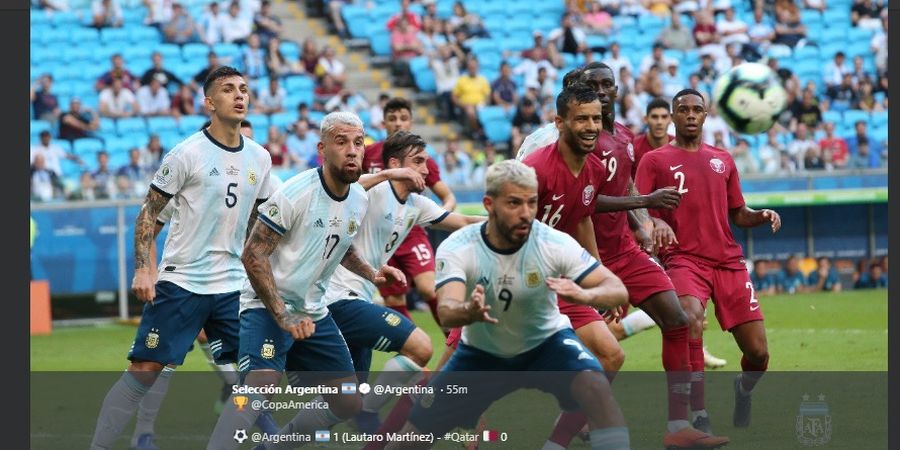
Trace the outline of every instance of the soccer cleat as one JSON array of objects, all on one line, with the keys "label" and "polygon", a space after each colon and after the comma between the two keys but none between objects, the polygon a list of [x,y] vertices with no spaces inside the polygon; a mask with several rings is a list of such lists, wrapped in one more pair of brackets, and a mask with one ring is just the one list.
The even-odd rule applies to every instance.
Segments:
[{"label": "soccer cleat", "polygon": [[709,418],[705,416],[699,416],[695,418],[692,427],[704,433],[712,435],[711,424]]},{"label": "soccer cleat", "polygon": [[274,435],[279,434],[280,428],[272,416],[271,412],[267,411],[263,411],[257,418],[255,425],[264,433],[270,435]]},{"label": "soccer cleat", "polygon": [[381,424],[379,417],[377,412],[360,411],[354,418],[354,422],[358,431],[369,434],[373,434],[377,431]]},{"label": "soccer cleat", "polygon": [[749,394],[745,395],[741,393],[741,375],[738,375],[734,381],[735,403],[733,415],[733,426],[739,428],[744,428],[750,426],[751,416],[751,395]]},{"label": "soccer cleat", "polygon": [[723,367],[727,364],[726,360],[716,357],[710,353],[708,351],[706,347],[703,348],[704,356],[704,361],[706,368],[714,369]]},{"label": "soccer cleat", "polygon": [[729,438],[722,436],[714,436],[703,432],[691,427],[687,427],[675,432],[669,432],[664,435],[664,445],[667,450],[674,449],[694,449],[717,448],[724,446],[730,442]]},{"label": "soccer cleat", "polygon": [[135,445],[131,447],[134,450],[159,450],[159,447],[156,446],[154,442],[154,435],[152,434],[146,433],[139,436]]}]

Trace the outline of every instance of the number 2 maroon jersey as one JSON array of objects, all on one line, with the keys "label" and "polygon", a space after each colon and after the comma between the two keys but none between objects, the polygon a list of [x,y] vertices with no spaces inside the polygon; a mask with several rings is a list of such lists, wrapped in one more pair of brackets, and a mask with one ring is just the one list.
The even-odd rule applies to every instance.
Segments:
[{"label": "number 2 maroon jersey", "polygon": [[527,165],[534,168],[538,178],[538,211],[537,218],[542,222],[574,237],[579,222],[593,213],[595,196],[604,173],[603,167],[598,159],[592,155],[588,155],[583,168],[577,177],[573,175],[563,159],[558,147],[558,141],[552,144],[536,150],[528,155],[523,161]]},{"label": "number 2 maroon jersey", "polygon": [[[634,162],[633,133],[627,127],[615,122],[615,135],[604,131],[600,133],[594,152],[605,169],[605,177],[601,180],[599,193],[608,196],[628,196],[628,186]],[[592,218],[600,259],[606,264],[617,256],[622,255],[633,248],[637,248],[627,217],[627,211],[594,214]]]},{"label": "number 2 maroon jersey", "polygon": [[676,186],[682,194],[680,205],[675,210],[658,210],[653,213],[666,221],[674,231],[679,242],[678,246],[659,252],[663,261],[676,256],[691,257],[714,267],[744,269],[742,249],[733,236],[730,225],[729,210],[745,205],[741,189],[738,172],[732,158],[726,151],[704,144],[694,153],[668,144],[645,155],[637,172],[636,186],[643,195],[667,186]]}]

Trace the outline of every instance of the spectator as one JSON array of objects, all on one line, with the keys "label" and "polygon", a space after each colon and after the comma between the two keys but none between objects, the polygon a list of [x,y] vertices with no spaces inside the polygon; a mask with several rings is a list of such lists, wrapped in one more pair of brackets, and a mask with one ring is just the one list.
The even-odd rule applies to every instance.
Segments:
[{"label": "spectator", "polygon": [[224,43],[232,43],[241,44],[245,43],[252,33],[252,21],[245,16],[240,14],[240,5],[237,0],[233,0],[229,6],[228,12],[220,17],[219,22],[222,35],[222,39]]},{"label": "spectator", "polygon": [[57,95],[51,92],[53,88],[53,77],[49,74],[43,74],[37,82],[37,86],[33,86],[31,90],[31,101],[34,117],[38,119],[53,122],[59,117],[60,111],[59,103]]},{"label": "spectator", "polygon": [[334,96],[325,103],[324,108],[325,112],[342,111],[346,111],[353,112],[357,114],[369,108],[370,106],[365,98],[357,92],[356,92],[345,87],[339,94]]},{"label": "spectator", "polygon": [[101,116],[114,119],[131,117],[137,115],[139,108],[135,95],[129,90],[124,88],[121,79],[114,79],[112,85],[101,91],[99,98],[99,112]]},{"label": "spectator", "polygon": [[828,88],[841,84],[845,74],[851,73],[846,64],[844,52],[839,51],[835,53],[833,60],[825,64],[823,71],[823,81]]},{"label": "spectator", "polygon": [[94,187],[95,191],[94,195],[96,199],[110,199],[114,190],[114,176],[108,167],[109,157],[107,151],[101,151],[97,153],[98,169],[91,174],[94,182]]},{"label": "spectator", "polygon": [[851,74],[854,88],[861,89],[861,84],[865,81],[872,83],[874,80],[873,76],[865,70],[863,56],[858,55],[853,58],[853,68],[849,71]]},{"label": "spectator", "polygon": [[832,162],[835,168],[841,169],[847,167],[849,160],[849,150],[846,142],[843,138],[834,136],[834,129],[835,127],[833,122],[824,122],[824,129],[826,136],[819,141],[819,147],[822,149],[823,153],[827,152],[830,156]]},{"label": "spectator", "polygon": [[533,46],[521,52],[521,58],[537,62],[547,61],[555,67],[562,67],[563,62],[555,46],[545,44],[543,40],[543,33],[539,30],[535,30],[533,33]]},{"label": "spectator", "polygon": [[74,161],[80,165],[82,163],[80,158],[74,154],[67,153],[58,145],[52,142],[51,132],[44,130],[39,133],[40,144],[32,145],[30,149],[30,163],[34,166],[36,157],[41,156],[47,169],[55,173],[57,176],[62,177],[63,173],[60,162],[62,158]]},{"label": "spectator", "polygon": [[299,62],[304,72],[312,76],[316,74],[316,70],[321,56],[313,39],[306,39],[303,44],[300,56],[299,57]]},{"label": "spectator", "polygon": [[701,54],[710,53],[717,58],[721,58],[725,56],[724,50],[720,43],[720,37],[717,31],[712,15],[709,11],[701,10],[696,13],[696,22],[692,30],[692,34]]},{"label": "spectator", "polygon": [[77,189],[68,196],[68,200],[79,201],[90,201],[95,200],[95,184],[90,172],[84,170],[79,177],[79,185]]},{"label": "spectator", "polygon": [[183,84],[172,99],[172,104],[171,108],[173,114],[176,118],[187,115],[196,115],[197,111],[194,102],[195,94],[189,85]]},{"label": "spectator", "polygon": [[721,132],[725,146],[722,150],[729,148],[734,144],[728,125],[718,113],[715,103],[709,102],[708,113],[703,128],[703,142],[709,145],[715,145],[716,140],[715,137],[716,132]]},{"label": "spectator", "polygon": [[146,145],[139,150],[141,158],[141,166],[145,167],[151,173],[155,172],[159,167],[161,163],[164,151],[159,136],[155,134],[151,134]]},{"label": "spectator", "polygon": [[31,5],[37,4],[41,9],[50,13],[54,11],[66,11],[70,10],[69,4],[69,0],[32,0]]},{"label": "spectator", "polygon": [[384,108],[391,97],[388,93],[382,92],[378,98],[378,102],[370,107],[369,112],[369,128],[381,131],[385,131],[384,124]]},{"label": "spectator", "polygon": [[545,103],[549,101],[554,97],[555,91],[555,84],[556,72],[554,71],[552,76],[546,67],[539,67],[537,74],[537,78],[534,83],[538,88],[539,98],[541,103]]},{"label": "spectator", "polygon": [[153,78],[149,85],[142,86],[137,92],[137,100],[140,115],[147,117],[156,116],[168,116],[172,115],[171,106],[171,101],[168,93],[157,78]]},{"label": "spectator", "polygon": [[881,111],[885,109],[882,103],[877,101],[874,95],[874,89],[872,84],[868,80],[864,80],[860,83],[859,96],[856,106],[855,104],[856,109],[872,112],[873,111]]},{"label": "spectator", "polygon": [[43,154],[38,154],[33,159],[31,166],[31,198],[32,200],[45,202],[64,198],[64,188],[59,176],[53,171],[47,168]]},{"label": "spectator", "polygon": [[813,93],[808,90],[804,90],[802,97],[802,102],[796,102],[790,107],[793,115],[790,127],[792,130],[796,130],[798,124],[803,123],[809,128],[815,130],[822,121],[822,114],[817,101]]},{"label": "spectator", "polygon": [[762,8],[754,8],[754,19],[753,23],[749,25],[747,32],[750,39],[749,45],[754,49],[757,54],[765,54],[776,36],[775,30],[764,17]]},{"label": "spectator", "polygon": [[263,0],[260,5],[260,9],[254,18],[255,32],[259,35],[261,40],[264,45],[268,45],[270,39],[279,37],[282,29],[281,20],[276,16],[272,15],[271,10],[271,4],[269,0]]},{"label": "spectator", "polygon": [[260,89],[255,104],[255,112],[258,114],[272,114],[284,111],[284,104],[286,101],[286,90],[281,86],[278,77],[273,77],[269,79],[268,87]]},{"label": "spectator", "polygon": [[435,21],[435,22],[439,20],[437,9],[437,4],[436,0],[422,0],[421,3],[425,8],[425,12],[422,17],[423,21],[423,26],[425,18],[429,18]]},{"label": "spectator", "polygon": [[537,106],[533,100],[529,98],[523,98],[520,103],[512,120],[511,141],[511,149],[513,153],[517,152],[522,143],[526,137],[539,128],[542,124],[541,118],[537,110]]},{"label": "spectator", "polygon": [[855,284],[854,289],[865,289],[888,288],[888,277],[882,267],[877,262],[872,262],[869,266],[869,270],[865,277],[861,277]]},{"label": "spectator", "polygon": [[796,75],[788,68],[781,67],[778,59],[774,57],[769,57],[766,62],[772,71],[776,73],[787,91],[790,93],[797,86],[799,86],[800,82]]},{"label": "spectator", "polygon": [[143,74],[140,80],[141,85],[146,85],[150,84],[151,79],[155,78],[167,89],[173,89],[183,84],[182,80],[172,72],[164,68],[163,63],[163,56],[158,52],[153,52],[151,56],[152,67]]},{"label": "spectator", "polygon": [[806,26],[801,23],[799,10],[792,0],[776,0],[775,5],[775,14],[776,18],[775,31],[776,36],[772,44],[780,44],[792,48],[804,45],[807,32]]},{"label": "spectator", "polygon": [[160,27],[171,19],[173,12],[173,2],[170,0],[143,0],[143,3],[147,10],[147,15],[144,21],[145,24],[159,28]]},{"label": "spectator", "polygon": [[486,169],[493,164],[504,160],[503,156],[497,154],[494,144],[488,141],[484,145],[484,151],[479,153],[473,161],[473,167],[470,179],[470,186],[483,186],[485,182]]},{"label": "spectator", "polygon": [[113,27],[117,28],[123,26],[123,17],[121,8],[117,0],[93,0],[91,5],[92,25],[99,29],[109,27]]},{"label": "spectator", "polygon": [[[685,81],[682,76],[678,73],[679,63],[677,59],[673,59],[668,62],[667,67],[665,72],[661,74],[660,78],[663,85],[663,90],[664,96],[671,99],[673,97],[684,87]],[[644,117],[640,112],[640,108],[637,108],[639,116]],[[640,119],[639,121],[635,123],[641,123]]]},{"label": "spectator", "polygon": [[[806,124],[801,122],[797,126],[793,141],[788,146],[787,151],[798,164],[801,169],[805,168],[809,169],[812,167],[808,167],[803,163],[807,162],[807,157],[812,150],[812,155],[821,155],[819,145],[813,139],[808,130]],[[812,161],[815,163],[818,161]]]},{"label": "spectator", "polygon": [[754,269],[751,275],[751,280],[758,296],[767,296],[776,294],[777,291],[778,277],[777,273],[769,270],[769,261],[765,260],[756,260],[754,263]]},{"label": "spectator", "polygon": [[812,10],[816,10],[820,13],[824,13],[827,8],[826,4],[826,0],[803,0],[804,9]]},{"label": "spectator", "polygon": [[839,292],[842,288],[840,280],[836,269],[832,267],[830,259],[826,257],[819,257],[817,269],[810,273],[808,279],[807,283],[811,292],[818,292],[822,291],[835,292]]},{"label": "spectator", "polygon": [[595,1],[590,3],[589,12],[582,15],[582,21],[585,27],[586,32],[590,34],[598,34],[608,36],[614,31],[614,26],[612,17],[608,12],[604,11],[599,3]]},{"label": "spectator", "polygon": [[448,32],[455,34],[458,31],[462,31],[467,38],[475,36],[479,36],[479,32],[483,30],[480,17],[467,11],[467,10],[461,1],[456,1],[453,6],[453,11],[451,17],[447,20]]},{"label": "spectator", "polygon": [[796,161],[787,150],[780,152],[779,167],[777,173],[780,174],[792,174],[798,171],[798,165]]},{"label": "spectator", "polygon": [[656,40],[660,44],[667,49],[672,49],[686,51],[694,48],[696,44],[691,31],[684,27],[681,22],[680,14],[673,14],[669,25],[662,30]]},{"label": "spectator", "polygon": [[215,1],[209,2],[208,9],[202,15],[197,24],[197,31],[202,42],[211,46],[223,42],[223,16],[220,10],[219,3]]},{"label": "spectator", "polygon": [[713,58],[711,54],[707,53],[702,55],[701,60],[701,67],[698,69],[697,74],[699,76],[700,82],[704,83],[708,85],[712,85],[718,77],[719,73],[714,64]]},{"label": "spectator", "polygon": [[448,140],[447,149],[443,155],[439,164],[442,180],[448,184],[451,188],[463,188],[469,185],[472,171],[470,158],[462,151],[458,150],[456,140]]},{"label": "spectator", "polygon": [[183,7],[180,3],[173,3],[171,19],[166,22],[162,30],[165,42],[181,45],[200,41],[198,29],[191,16]]},{"label": "spectator", "polygon": [[263,146],[270,154],[273,168],[280,167],[290,167],[292,164],[292,160],[291,155],[277,126],[271,125],[268,129],[267,141]]},{"label": "spectator", "polygon": [[853,26],[873,30],[877,30],[881,28],[880,18],[881,12],[884,6],[881,2],[876,3],[874,0],[855,0],[851,8],[851,22]]},{"label": "spectator", "polygon": [[393,32],[399,23],[401,19],[405,19],[412,30],[417,33],[422,28],[422,24],[417,14],[409,10],[410,0],[401,0],[401,10],[396,14],[390,17],[386,25],[389,31]]},{"label": "spectator", "polygon": [[309,126],[305,121],[299,120],[293,124],[293,133],[287,137],[286,142],[287,149],[292,156],[290,159],[296,162],[298,170],[302,171],[307,168],[307,162],[317,154],[317,145],[320,139],[315,133],[310,131]]},{"label": "spectator", "polygon": [[849,168],[856,169],[868,169],[881,167],[881,159],[879,155],[870,151],[870,142],[866,136],[857,139],[856,146],[856,151],[850,158]]},{"label": "spectator", "polygon": [[128,197],[137,197],[145,195],[149,188],[150,179],[154,172],[151,167],[144,164],[140,150],[136,148],[132,148],[129,152],[129,162],[117,171],[117,177],[124,177],[127,181],[127,185],[130,190],[129,192],[123,192],[120,188],[119,193],[124,194]]},{"label": "spectator", "polygon": [[789,294],[802,293],[807,291],[807,288],[805,278],[799,267],[799,261],[794,255],[788,258],[785,264],[785,268],[779,284],[779,290],[784,293]]},{"label": "spectator", "polygon": [[424,16],[422,24],[422,29],[418,32],[417,37],[418,42],[420,43],[424,54],[428,56],[432,56],[436,54],[439,47],[447,43],[446,39],[440,34],[436,32],[435,20],[428,16]]},{"label": "spectator", "polygon": [[221,65],[217,54],[213,51],[209,51],[207,54],[207,65],[193,76],[191,84],[192,89],[196,90],[200,90],[204,84],[209,73],[216,69]]},{"label": "spectator", "polygon": [[728,7],[724,13],[724,18],[720,19],[716,25],[717,31],[721,37],[720,43],[726,46],[734,44],[738,44],[742,45],[750,42],[750,38],[748,34],[749,28],[745,22],[735,16],[734,7]]},{"label": "spectator", "polygon": [[500,75],[491,85],[491,94],[492,104],[503,107],[504,111],[508,113],[517,104],[518,100],[517,87],[515,82],[511,76],[512,71],[508,63],[504,61],[500,66]]},{"label": "spectator", "polygon": [[409,67],[409,60],[423,54],[425,49],[419,39],[418,30],[412,28],[405,17],[400,17],[393,28],[390,35],[390,39],[392,55],[392,68],[395,78],[400,86],[413,86],[412,77]]},{"label": "spectator", "polygon": [[346,80],[345,67],[342,62],[335,58],[335,52],[332,47],[326,46],[323,50],[322,54],[318,61],[315,71],[316,76],[322,78],[326,75],[330,75],[340,88]]},{"label": "spectator", "polygon": [[888,19],[887,10],[883,10],[881,14],[881,27],[877,29],[873,37],[872,37],[870,45],[872,53],[875,54],[875,61],[877,70],[880,75],[886,73],[887,69],[887,63],[888,43],[887,39],[888,27]]},{"label": "spectator", "polygon": [[736,168],[740,174],[753,174],[759,172],[759,167],[757,162],[750,151],[750,142],[743,138],[739,138],[736,145],[729,149],[735,164]]},{"label": "spectator", "polygon": [[882,149],[877,141],[873,142],[868,134],[867,128],[868,128],[867,122],[863,120],[859,120],[854,123],[855,129],[854,136],[846,140],[847,142],[850,153],[857,153],[858,147],[860,142],[866,141],[869,146],[869,149],[876,155],[880,154]]},{"label": "spectator", "polygon": [[830,163],[827,163],[827,159],[818,144],[814,146],[809,146],[806,151],[803,157],[803,168],[810,171],[817,170],[824,170],[826,169],[831,170]]},{"label": "spectator", "polygon": [[472,53],[471,48],[466,44],[469,39],[466,35],[464,30],[458,29],[453,34],[450,44],[453,51],[459,59],[466,60]]},{"label": "spectator", "polygon": [[449,46],[440,46],[436,57],[429,56],[429,64],[435,78],[436,91],[439,110],[444,117],[452,120],[456,117],[451,94],[460,76],[460,65],[458,59],[453,53]]},{"label": "spectator", "polygon": [[123,58],[119,53],[112,55],[111,60],[112,68],[98,78],[95,88],[98,92],[112,84],[113,79],[118,78],[122,80],[124,87],[130,90],[133,90],[137,88],[138,82],[137,78],[129,71],[125,68]]},{"label": "spectator", "polygon": [[319,130],[319,123],[310,116],[310,112],[309,105],[305,102],[301,102],[298,106],[298,117],[297,121],[302,121],[307,124],[309,129],[314,130]]},{"label": "spectator", "polygon": [[324,110],[324,104],[336,95],[340,94],[342,90],[341,86],[337,83],[331,75],[326,75],[322,78],[322,82],[314,88],[314,95],[315,101],[320,104],[316,107],[323,110]]},{"label": "spectator", "polygon": [[602,61],[612,70],[614,74],[620,74],[623,67],[627,67],[629,71],[633,71],[631,63],[628,57],[621,55],[621,51],[620,44],[614,40],[609,47],[609,52]]},{"label": "spectator", "polygon": [[80,97],[72,97],[70,100],[69,110],[61,114],[59,118],[59,139],[74,140],[92,136],[94,131],[99,130],[99,117],[86,107],[82,109]]},{"label": "spectator", "polygon": [[254,33],[247,38],[247,44],[244,48],[242,57],[244,68],[243,74],[251,80],[255,80],[267,75],[266,56],[265,52],[261,46],[260,37]]},{"label": "spectator", "polygon": [[469,58],[467,62],[467,71],[465,75],[460,76],[452,92],[453,103],[462,110],[467,120],[467,124],[470,132],[479,139],[484,137],[477,115],[477,110],[481,107],[487,104],[490,97],[490,85],[486,78],[479,73],[479,68],[478,61],[474,58]]},{"label": "spectator", "polygon": [[568,53],[574,55],[584,52],[587,48],[586,34],[580,27],[575,24],[574,15],[569,12],[563,15],[560,27],[551,31],[548,37],[549,43],[555,46],[558,51],[562,53]]},{"label": "spectator", "polygon": [[664,54],[664,46],[658,42],[653,44],[652,50],[651,54],[645,56],[641,62],[640,71],[641,75],[648,73],[651,66],[656,66],[659,71],[662,72],[666,70],[669,60]]},{"label": "spectator", "polygon": [[628,93],[619,99],[619,104],[616,112],[619,116],[616,120],[627,126],[636,136],[643,127],[643,121],[644,115],[641,107],[635,99],[635,95],[631,93]]},{"label": "spectator", "polygon": [[329,9],[329,15],[338,35],[342,39],[347,39],[351,37],[346,28],[346,25],[343,20],[342,13],[342,8],[346,5],[354,3],[354,0],[330,0],[332,1],[326,2]]},{"label": "spectator", "polygon": [[836,111],[844,111],[856,106],[859,100],[857,92],[853,85],[852,76],[849,72],[844,74],[842,82],[838,85],[829,87],[827,91],[827,95],[830,101],[830,109]]},{"label": "spectator", "polygon": [[[530,84],[540,83],[538,80],[538,73],[542,68],[546,71],[549,78],[554,79],[557,77],[557,70],[549,59],[547,59],[548,53],[537,47],[523,53],[524,58],[513,70],[513,75],[523,75],[523,81],[526,86]],[[536,46],[540,39],[536,32],[535,36]]]}]

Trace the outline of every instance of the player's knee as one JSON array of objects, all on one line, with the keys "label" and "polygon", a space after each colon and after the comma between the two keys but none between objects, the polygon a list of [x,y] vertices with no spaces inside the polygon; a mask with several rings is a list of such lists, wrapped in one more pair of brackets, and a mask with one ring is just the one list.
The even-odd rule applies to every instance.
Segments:
[{"label": "player's knee", "polygon": [[163,369],[163,365],[159,363],[150,361],[132,361],[128,368],[128,372],[140,383],[145,386],[152,386],[155,382],[156,379]]},{"label": "player's knee", "polygon": [[745,349],[744,356],[750,361],[756,365],[764,365],[768,363],[769,355],[767,344],[764,339],[761,339],[756,341]]},{"label": "player's knee", "polygon": [[595,405],[599,404],[611,396],[611,390],[607,378],[596,372],[581,372],[573,381],[571,388],[573,397],[582,405]]},{"label": "player's knee", "polygon": [[431,340],[425,332],[417,327],[409,337],[401,350],[401,354],[409,358],[419,366],[424,367],[427,365],[433,355],[433,348]]},{"label": "player's knee", "polygon": [[661,319],[661,325],[660,327],[663,332],[671,329],[675,329],[691,325],[691,321],[686,313],[683,309],[679,308],[678,309],[668,314]]},{"label": "player's knee", "polygon": [[604,369],[610,372],[618,372],[624,364],[625,360],[625,354],[624,350],[620,347],[616,348],[618,349],[613,350],[611,354],[606,358],[606,364],[604,365]]}]

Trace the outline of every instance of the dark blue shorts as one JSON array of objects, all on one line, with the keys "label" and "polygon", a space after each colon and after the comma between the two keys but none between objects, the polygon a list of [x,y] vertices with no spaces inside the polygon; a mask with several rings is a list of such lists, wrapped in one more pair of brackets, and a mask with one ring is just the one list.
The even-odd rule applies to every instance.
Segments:
[{"label": "dark blue shorts", "polygon": [[128,355],[128,359],[134,361],[151,361],[166,365],[171,364],[182,365],[186,355],[201,329],[205,330],[214,358],[218,364],[234,363],[237,359],[239,332],[238,312],[239,308],[239,291],[221,294],[195,294],[167,281],[162,281],[155,284],[156,296],[153,303],[145,303],[140,323],[134,342]]},{"label": "dark blue shorts", "polygon": [[372,349],[384,352],[396,352],[400,350],[416,327],[410,320],[391,309],[362,300],[340,300],[328,306],[334,320],[346,340],[357,372],[366,372],[370,370]]},{"label": "dark blue shorts", "polygon": [[246,310],[240,314],[240,339],[239,368],[242,374],[255,370],[297,371],[329,373],[323,377],[329,379],[352,376],[354,369],[351,357],[344,339],[330,314],[315,322],[315,331],[313,335],[303,340],[295,341],[291,335],[280,328],[266,308],[255,308]]},{"label": "dark blue shorts", "polygon": [[[536,348],[510,358],[502,358],[461,343],[442,370],[433,377],[429,385],[433,387],[434,395],[420,395],[410,415],[410,421],[419,431],[442,434],[456,427],[474,428],[479,417],[494,402],[518,389],[534,388],[554,395],[563,410],[573,410],[579,407],[571,392],[571,380],[582,371],[604,372],[599,362],[581,342],[573,330],[569,328],[555,333]],[[465,386],[468,390],[466,395],[442,393],[441,388],[448,385]]]}]

